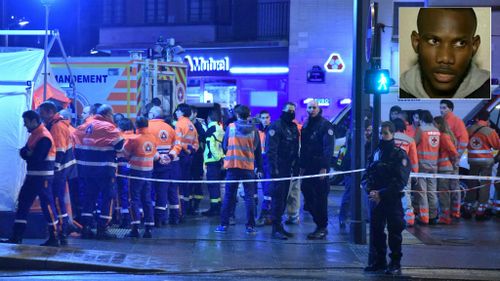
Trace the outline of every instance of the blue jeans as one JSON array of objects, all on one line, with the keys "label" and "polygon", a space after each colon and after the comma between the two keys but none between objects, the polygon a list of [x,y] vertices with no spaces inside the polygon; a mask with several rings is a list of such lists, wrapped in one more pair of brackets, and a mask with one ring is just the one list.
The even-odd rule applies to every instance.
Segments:
[{"label": "blue jeans", "polygon": [[[236,193],[238,188],[238,183],[237,182],[233,183],[227,183],[225,187],[225,193],[221,213],[221,225],[228,226],[229,224],[229,218],[231,214],[231,210],[234,208],[235,204]],[[247,215],[247,221],[246,226],[255,226],[255,203],[254,196],[256,188],[255,182],[243,182],[245,197],[245,204]],[[240,180],[255,179],[255,175],[253,171],[234,168],[235,169],[228,169],[227,171],[226,180]]]}]

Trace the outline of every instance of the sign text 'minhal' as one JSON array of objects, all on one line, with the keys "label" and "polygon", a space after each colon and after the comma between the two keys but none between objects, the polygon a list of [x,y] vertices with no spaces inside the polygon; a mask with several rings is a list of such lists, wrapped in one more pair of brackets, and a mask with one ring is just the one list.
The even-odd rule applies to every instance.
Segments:
[{"label": "sign text 'minhal'", "polygon": [[205,57],[195,56],[192,57],[188,55],[184,57],[188,62],[190,67],[190,71],[194,72],[205,71],[219,71],[217,72],[225,71],[229,71],[230,67],[229,57],[225,57],[222,59],[217,60],[210,57],[207,59],[203,58]]}]

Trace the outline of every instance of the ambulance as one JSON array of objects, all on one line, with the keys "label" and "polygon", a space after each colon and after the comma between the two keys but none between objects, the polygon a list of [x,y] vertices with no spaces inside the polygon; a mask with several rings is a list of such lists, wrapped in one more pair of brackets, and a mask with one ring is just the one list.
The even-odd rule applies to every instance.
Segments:
[{"label": "ambulance", "polygon": [[[172,114],[177,104],[185,102],[186,96],[187,64],[144,59],[140,56],[134,57],[69,57],[68,61],[73,75],[69,74],[63,58],[49,58],[52,65],[55,80],[65,88],[70,88],[73,82],[76,87],[76,101],[73,105],[78,117],[85,106],[98,103],[111,105],[115,113],[121,113],[128,118],[134,118],[141,114],[141,110],[155,97],[160,98],[165,114]],[[68,96],[74,99],[74,95],[68,90]]]}]

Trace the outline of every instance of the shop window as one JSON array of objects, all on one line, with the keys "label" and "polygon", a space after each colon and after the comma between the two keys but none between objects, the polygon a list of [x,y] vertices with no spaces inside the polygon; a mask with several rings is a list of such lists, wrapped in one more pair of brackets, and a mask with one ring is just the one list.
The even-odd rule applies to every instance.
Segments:
[{"label": "shop window", "polygon": [[125,0],[104,0],[103,3],[103,16],[102,20],[103,24],[108,25],[110,25],[123,24],[125,20]]},{"label": "shop window", "polygon": [[146,0],[145,4],[145,20],[147,24],[166,23],[168,18],[168,9],[167,11],[168,4],[168,0]]},{"label": "shop window", "polygon": [[215,14],[215,0],[188,0],[188,10],[187,8],[188,16],[188,21],[192,23],[209,23],[213,22]]},{"label": "shop window", "polygon": [[186,96],[186,101],[188,104],[203,103],[219,103],[221,106],[226,108],[235,105],[237,101],[237,81],[233,79],[228,79],[206,78],[202,79],[196,78],[190,78],[188,81],[188,86]]}]

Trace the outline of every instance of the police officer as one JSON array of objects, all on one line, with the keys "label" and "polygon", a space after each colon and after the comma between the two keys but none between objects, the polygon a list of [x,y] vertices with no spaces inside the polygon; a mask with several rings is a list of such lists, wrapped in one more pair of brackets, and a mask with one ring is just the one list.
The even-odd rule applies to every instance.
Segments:
[{"label": "police officer", "polygon": [[[307,106],[307,110],[309,117],[302,128],[301,135],[300,164],[300,173],[306,175],[313,175],[326,173],[330,166],[330,161],[333,154],[334,144],[334,133],[332,124],[327,120],[321,116],[321,111],[316,101],[310,101]],[[327,234],[328,215],[327,213],[329,188],[328,177],[323,176],[308,179],[304,179],[301,188],[304,198],[304,209],[310,212],[316,225],[316,230],[306,237],[311,240],[325,239]]]},{"label": "police officer", "polygon": [[8,243],[20,244],[27,224],[27,216],[31,206],[38,195],[41,206],[45,219],[48,224],[49,238],[42,246],[59,246],[56,229],[57,221],[57,214],[52,193],[52,184],[54,172],[54,162],[56,155],[56,150],[53,139],[49,132],[41,122],[40,117],[35,111],[30,110],[23,113],[24,125],[31,134],[28,139],[27,143],[20,151],[20,155],[27,163],[27,174],[23,185],[20,190],[13,231],[12,236],[7,240],[1,242]]},{"label": "police officer", "polygon": [[[257,126],[260,138],[262,155],[263,169],[263,178],[267,179],[271,177],[269,166],[269,162],[266,153],[266,135],[268,130],[271,123],[271,118],[270,113],[266,110],[262,110],[259,114],[260,123]],[[262,187],[263,201],[261,207],[261,211],[259,217],[256,222],[256,226],[262,226],[272,224],[270,217],[271,201],[270,189],[271,183],[268,181],[260,183]]]},{"label": "police officer", "polygon": [[[381,124],[381,133],[382,137],[378,146],[373,155],[373,159],[368,166],[366,175],[367,181],[367,192],[369,193],[371,217],[370,218],[370,239],[369,266],[365,267],[365,272],[373,272],[384,271],[388,274],[401,274],[400,262],[402,255],[402,232],[405,226],[404,217],[401,198],[403,195],[402,191],[408,182],[411,166],[409,159],[405,151],[395,145],[394,139],[395,127],[393,123],[389,121]],[[386,235],[384,231],[386,224],[388,229],[388,242],[391,253],[390,255],[391,261],[387,267],[386,256]]]},{"label": "police officer", "polygon": [[[295,104],[289,102],[282,108],[282,113],[279,119],[271,124],[267,132],[266,139],[267,154],[271,176],[272,178],[289,177],[292,175],[297,175],[299,171],[298,162],[299,138],[299,133],[296,125],[293,121],[295,117]],[[284,229],[282,223],[282,218],[286,205],[286,201],[290,185],[290,180],[280,181],[272,182],[271,189],[271,216],[273,225],[272,234],[272,239],[278,239],[285,240],[289,237],[293,237],[293,235]]]}]

